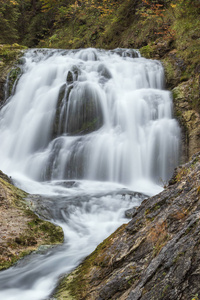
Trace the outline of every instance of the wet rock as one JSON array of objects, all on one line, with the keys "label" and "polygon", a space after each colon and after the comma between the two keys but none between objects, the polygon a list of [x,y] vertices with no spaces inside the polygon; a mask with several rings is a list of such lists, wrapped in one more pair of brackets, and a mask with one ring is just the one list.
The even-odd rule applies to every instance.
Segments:
[{"label": "wet rock", "polygon": [[110,72],[106,67],[105,65],[101,64],[98,66],[98,71],[101,75],[103,77],[108,80],[112,78],[112,76]]},{"label": "wet rock", "polygon": [[76,82],[78,80],[78,76],[79,76],[81,72],[79,68],[75,65],[73,66],[72,67],[72,71],[74,75],[75,78],[74,78]]},{"label": "wet rock", "polygon": [[70,71],[68,71],[67,78],[66,80],[68,85],[73,83],[73,73]]},{"label": "wet rock", "polygon": [[102,243],[97,248],[77,269],[62,281],[56,293],[56,299],[62,299],[63,295],[68,295],[73,299],[102,299],[157,300],[182,300],[191,299],[193,295],[200,294],[200,288],[199,284],[200,276],[200,268],[199,270],[200,259],[200,152],[194,156],[190,162],[178,168],[174,174],[173,183],[169,186],[161,193],[153,197],[144,200],[135,213],[132,220],[126,225],[122,226]]},{"label": "wet rock", "polygon": [[137,207],[134,207],[125,211],[125,217],[127,218],[131,218],[135,215],[137,211]]},{"label": "wet rock", "polygon": [[21,65],[25,64],[26,60],[24,57],[22,57],[18,59],[17,64]]},{"label": "wet rock", "polygon": [[87,84],[81,85],[77,84],[73,89],[71,93],[70,93],[67,110],[68,110],[68,118],[67,123],[66,132],[71,135],[80,135],[88,133],[98,129],[102,126],[103,122],[103,114],[101,104],[101,100],[99,95],[97,91],[93,89],[94,88]]},{"label": "wet rock", "polygon": [[121,48],[117,48],[113,50],[110,51],[113,52],[119,55],[119,56],[126,57],[131,57],[133,58],[138,57],[138,52],[134,49],[127,49]]},{"label": "wet rock", "polygon": [[17,83],[22,74],[22,71],[20,67],[16,67],[12,68],[8,75],[6,90],[6,98],[7,98],[14,94],[15,92]]},{"label": "wet rock", "polygon": [[[54,138],[65,132],[64,126],[66,119],[67,101],[68,103],[69,96],[73,88],[73,85],[66,86],[68,85],[64,84],[63,84],[60,89],[59,92],[56,109],[55,117],[53,122],[52,137],[53,138]],[[61,115],[61,112],[62,108],[65,112],[65,113]]]}]

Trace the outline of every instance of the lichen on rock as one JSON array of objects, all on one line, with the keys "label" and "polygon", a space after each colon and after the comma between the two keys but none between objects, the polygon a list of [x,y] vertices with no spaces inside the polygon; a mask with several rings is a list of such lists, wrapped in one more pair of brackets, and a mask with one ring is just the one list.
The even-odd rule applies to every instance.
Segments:
[{"label": "lichen on rock", "polygon": [[1,172],[0,173],[0,213],[1,217],[0,224],[0,270],[10,267],[14,263],[23,256],[37,249],[41,245],[46,245],[62,243],[63,241],[63,233],[61,228],[41,219],[32,212],[24,199],[28,194],[17,188],[11,184],[11,179]]}]

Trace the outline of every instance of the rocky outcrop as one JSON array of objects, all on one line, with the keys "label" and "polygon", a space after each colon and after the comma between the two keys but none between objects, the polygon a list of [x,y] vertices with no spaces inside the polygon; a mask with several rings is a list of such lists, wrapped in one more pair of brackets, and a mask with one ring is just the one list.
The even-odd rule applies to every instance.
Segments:
[{"label": "rocky outcrop", "polygon": [[61,228],[54,225],[49,222],[39,219],[28,206],[24,199],[27,195],[25,192],[15,187],[11,183],[11,179],[0,171],[0,246],[0,270],[7,268],[17,261],[18,259],[35,250],[41,245],[49,245],[62,243],[63,239],[63,233]]},{"label": "rocky outcrop", "polygon": [[174,117],[178,120],[182,130],[182,147],[181,161],[182,163],[188,161],[196,153],[200,150],[200,80],[200,71],[199,62],[196,62],[196,57],[194,54],[194,62],[191,66],[190,59],[189,59],[191,55],[190,50],[184,52],[173,48],[173,44],[171,40],[166,41],[162,40],[158,40],[158,41],[143,47],[140,50],[143,57],[161,60],[165,69],[166,81],[166,88],[172,91],[174,103]]},{"label": "rocky outcrop", "polygon": [[200,153],[197,153],[190,162],[176,169],[174,175],[167,188],[161,193],[153,197],[143,201],[141,205],[135,212],[131,221],[126,225],[121,226],[118,230],[100,244],[92,254],[84,260],[82,264],[72,273],[62,280],[55,295],[56,299],[94,299],[103,300],[107,299],[152,300],[178,300],[186,300],[194,298],[200,295],[200,288],[199,284],[200,278],[200,166]]},{"label": "rocky outcrop", "polygon": [[7,77],[10,71],[10,81],[8,89],[8,96],[10,95],[15,81],[20,73],[20,68],[17,66],[21,64],[21,62],[19,59],[21,55],[22,57],[23,51],[21,51],[27,48],[16,44],[12,44],[14,45],[0,45],[0,107],[5,97],[5,85]]},{"label": "rocky outcrop", "polygon": [[174,99],[174,108],[176,117],[179,121],[182,128],[182,138],[183,152],[186,159],[191,158],[194,154],[200,150],[200,115],[198,110],[194,108],[191,104],[193,96],[191,92],[194,92],[194,89],[190,88],[193,86],[193,79],[189,79],[188,81],[180,83],[179,85],[172,90]]}]

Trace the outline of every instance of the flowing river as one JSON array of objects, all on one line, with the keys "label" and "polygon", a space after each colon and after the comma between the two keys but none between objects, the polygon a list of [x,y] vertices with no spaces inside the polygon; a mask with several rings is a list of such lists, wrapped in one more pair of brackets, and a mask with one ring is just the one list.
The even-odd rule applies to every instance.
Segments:
[{"label": "flowing river", "polygon": [[10,269],[0,272],[0,300],[49,300],[60,276],[71,271],[108,236],[122,224],[128,222],[124,211],[140,204],[147,195],[153,195],[160,192],[178,164],[180,141],[180,129],[173,115],[173,106],[171,92],[164,90],[164,71],[160,62],[142,58],[138,51],[129,49],[117,49],[110,51],[92,49],[70,50],[31,49],[25,53],[21,63],[22,74],[13,89],[12,96],[8,98],[0,112],[0,169],[10,176],[17,186],[32,194],[38,194],[35,198],[41,214],[54,223],[59,225],[63,228],[65,239],[63,245],[39,251],[28,256]]}]

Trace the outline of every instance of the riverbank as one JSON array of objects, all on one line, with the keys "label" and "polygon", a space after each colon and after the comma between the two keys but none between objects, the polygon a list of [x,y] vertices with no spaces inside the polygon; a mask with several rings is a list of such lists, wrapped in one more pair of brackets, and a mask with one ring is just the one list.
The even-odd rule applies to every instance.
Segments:
[{"label": "riverbank", "polygon": [[63,242],[63,232],[61,228],[39,218],[35,215],[27,204],[25,200],[28,194],[12,185],[10,178],[1,172],[0,173],[0,213],[1,217],[0,224],[0,270],[8,268],[18,260],[24,256],[37,249],[42,245],[55,245]]}]

